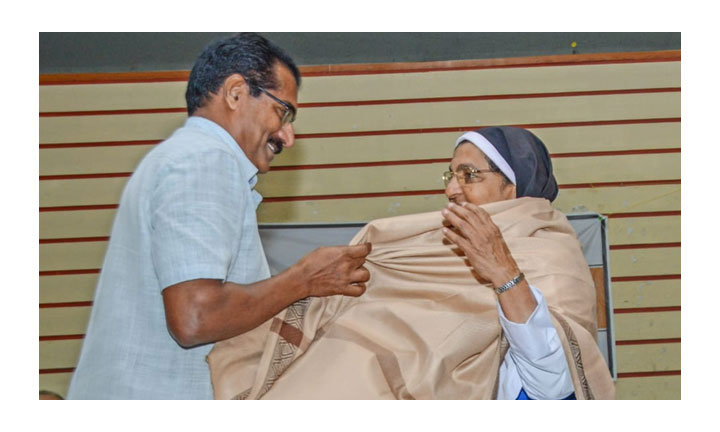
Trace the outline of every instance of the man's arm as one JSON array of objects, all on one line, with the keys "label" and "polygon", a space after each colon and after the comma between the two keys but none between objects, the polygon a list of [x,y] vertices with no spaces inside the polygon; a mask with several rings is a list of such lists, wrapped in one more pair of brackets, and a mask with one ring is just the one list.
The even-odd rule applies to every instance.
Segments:
[{"label": "man's arm", "polygon": [[362,245],[319,248],[306,256],[296,264],[277,276],[251,284],[243,285],[212,279],[196,279],[172,285],[162,291],[168,327],[175,340],[184,348],[223,340],[246,332],[263,323],[294,302],[309,296],[323,296],[336,295],[359,296],[366,290],[364,282],[369,280],[369,271],[362,266],[372,247],[367,243]]}]

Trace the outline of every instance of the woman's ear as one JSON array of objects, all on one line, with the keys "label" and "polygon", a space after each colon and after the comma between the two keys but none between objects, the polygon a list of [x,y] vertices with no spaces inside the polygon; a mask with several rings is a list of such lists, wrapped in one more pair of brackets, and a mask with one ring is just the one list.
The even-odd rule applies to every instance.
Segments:
[{"label": "woman's ear", "polygon": [[506,185],[505,185],[503,189],[503,193],[504,197],[508,200],[517,198],[517,192],[516,185],[510,183]]}]

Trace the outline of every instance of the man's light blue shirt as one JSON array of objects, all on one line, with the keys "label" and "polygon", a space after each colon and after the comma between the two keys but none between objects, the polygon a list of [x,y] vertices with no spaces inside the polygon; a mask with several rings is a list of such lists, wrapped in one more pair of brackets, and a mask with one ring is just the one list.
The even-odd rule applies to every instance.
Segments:
[{"label": "man's light blue shirt", "polygon": [[162,294],[167,286],[194,279],[216,279],[246,284],[269,278],[270,272],[258,232],[256,210],[262,198],[255,189],[258,171],[228,132],[212,121],[199,117],[192,117],[168,139],[148,153],[127,183],[120,202],[97,288],[93,308],[80,359],[67,398],[84,399],[210,399],[212,395],[208,366],[205,359],[213,344],[186,349],[176,343],[167,329]]}]

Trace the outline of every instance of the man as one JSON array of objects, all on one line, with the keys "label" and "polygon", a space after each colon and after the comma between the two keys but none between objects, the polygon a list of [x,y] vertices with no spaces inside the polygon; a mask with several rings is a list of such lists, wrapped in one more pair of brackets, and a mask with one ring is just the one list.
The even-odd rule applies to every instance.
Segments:
[{"label": "man", "polygon": [[205,399],[213,396],[205,357],[214,343],[252,330],[289,305],[308,296],[361,295],[370,274],[363,266],[370,244],[316,249],[283,273],[271,278],[259,235],[255,211],[262,198],[254,189],[258,174],[267,172],[275,155],[294,144],[293,120],[296,114],[300,73],[290,57],[264,38],[254,34],[240,34],[210,44],[199,57],[190,74],[186,95],[189,118],[183,127],[147,154],[128,182],[120,202],[95,297],[94,305],[80,359],[69,389],[68,398],[173,399]]},{"label": "man", "polygon": [[545,145],[527,130],[495,126],[468,133],[458,139],[449,170],[444,175],[449,206],[444,211],[373,220],[357,234],[350,244],[373,243],[365,265],[372,274],[366,293],[360,298],[319,298],[307,304],[297,304],[275,317],[265,337],[244,335],[216,344],[208,358],[216,398],[246,399],[575,399],[614,398],[614,385],[596,342],[596,301],[593,281],[576,235],[564,215],[550,206],[558,191]]}]

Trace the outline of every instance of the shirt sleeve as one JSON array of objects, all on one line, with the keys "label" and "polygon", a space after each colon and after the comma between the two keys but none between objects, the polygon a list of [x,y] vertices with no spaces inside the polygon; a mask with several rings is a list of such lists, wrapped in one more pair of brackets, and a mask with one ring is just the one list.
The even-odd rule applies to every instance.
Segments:
[{"label": "shirt sleeve", "polygon": [[563,399],[574,392],[572,381],[561,342],[551,319],[547,304],[541,292],[531,285],[529,286],[538,304],[527,322],[522,324],[509,321],[505,316],[498,302],[498,311],[501,325],[507,337],[510,347],[504,361],[510,361],[514,363],[514,368],[522,383],[522,387],[531,399]]},{"label": "shirt sleeve", "polygon": [[241,173],[234,159],[225,152],[214,149],[189,155],[165,165],[151,197],[151,242],[153,264],[162,289],[174,284],[195,279],[226,279],[232,260],[234,248],[239,241],[241,221],[245,206],[250,205],[250,189],[247,181],[243,181]]}]

